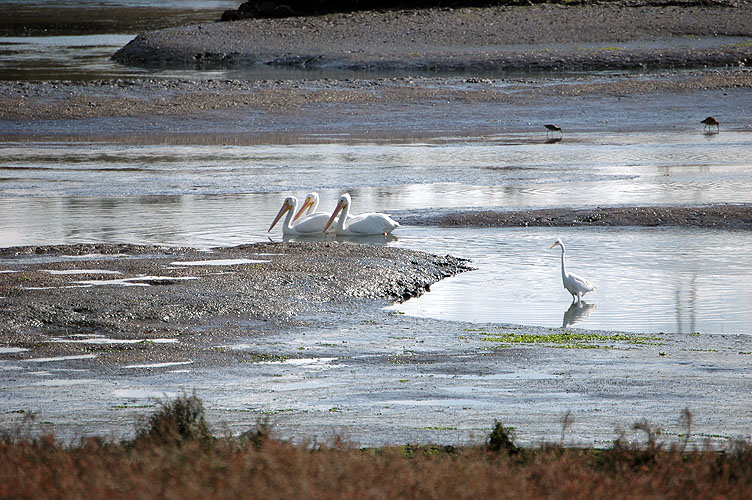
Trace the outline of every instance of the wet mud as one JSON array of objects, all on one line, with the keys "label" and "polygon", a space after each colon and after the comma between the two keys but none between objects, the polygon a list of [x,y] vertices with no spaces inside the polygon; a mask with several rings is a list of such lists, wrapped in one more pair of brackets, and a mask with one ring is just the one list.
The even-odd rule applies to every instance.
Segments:
[{"label": "wet mud", "polygon": [[[710,110],[721,120],[721,130],[750,128],[745,108],[752,82],[752,71],[747,69],[687,72],[535,79],[430,78],[408,77],[366,80],[302,80],[272,81],[220,80],[199,81],[134,79],[123,80],[20,82],[0,82],[0,139],[33,141],[51,134],[60,137],[134,143],[229,144],[311,142],[311,134],[347,134],[348,139],[395,140],[453,134],[464,136],[536,130],[545,138],[544,120],[564,120],[565,142],[572,130],[586,131],[615,130],[665,130],[678,127],[703,130],[700,122]],[[646,115],[642,107],[645,101],[661,107],[661,115]],[[597,101],[599,108],[582,119],[583,108]]]},{"label": "wet mud", "polygon": [[221,8],[195,8],[127,6],[107,5],[105,7],[97,5],[59,5],[49,2],[19,2],[5,8],[3,17],[0,21],[0,36],[62,36],[119,33],[134,33],[210,21],[218,19],[222,12]]},{"label": "wet mud", "polygon": [[[524,6],[367,12],[281,19],[254,19],[225,23],[202,24],[142,33],[112,57],[120,63],[148,66],[172,66],[199,65],[207,67],[223,67],[239,65],[263,65],[313,68],[385,69],[449,71],[468,70],[580,70],[670,68],[744,65],[752,56],[752,49],[746,43],[685,43],[696,38],[707,40],[722,36],[752,37],[752,6],[742,3],[735,7],[698,5],[694,6],[562,5],[549,4]],[[567,44],[611,43],[616,44],[633,41],[660,41],[657,45],[573,47]]]},{"label": "wet mud", "polygon": [[[279,438],[300,441],[329,439],[336,435],[353,445],[370,446],[426,442],[451,444],[483,442],[496,419],[517,428],[518,443],[528,445],[549,441],[582,446],[607,447],[618,437],[638,441],[643,438],[630,431],[632,423],[645,418],[661,431],[662,441],[678,440],[683,430],[678,418],[686,406],[694,412],[692,445],[725,447],[735,438],[748,435],[746,394],[752,389],[746,376],[752,349],[749,335],[630,334],[496,324],[474,324],[407,317],[381,308],[386,302],[425,291],[437,279],[470,269],[466,261],[391,248],[335,243],[268,243],[203,252],[182,248],[139,247],[124,245],[82,245],[3,249],[1,254],[0,365],[4,381],[0,394],[0,428],[28,433],[53,432],[64,441],[91,434],[115,437],[131,436],[139,419],[155,410],[157,402],[193,390],[204,402],[208,419],[216,432],[241,433],[266,418]],[[574,423],[562,431],[561,419],[567,412]],[[114,279],[129,283],[80,287]],[[36,427],[24,419],[32,412],[38,416]]]},{"label": "wet mud", "polygon": [[[263,243],[203,252],[192,249],[103,244],[0,249],[0,429],[10,429],[35,411],[61,436],[128,435],[139,417],[152,411],[154,400],[193,389],[205,402],[211,423],[239,433],[268,415],[281,437],[307,440],[338,432],[360,445],[415,442],[457,443],[483,441],[495,419],[516,427],[522,444],[561,439],[560,417],[571,410],[576,423],[561,440],[579,445],[604,446],[639,419],[649,419],[669,441],[683,431],[676,423],[684,407],[695,411],[695,444],[708,439],[718,446],[748,435],[751,336],[647,333],[642,335],[495,324],[484,325],[405,317],[382,306],[426,292],[436,281],[471,269],[473,262],[391,248],[329,243]],[[310,134],[348,132],[350,138],[384,139],[537,132],[554,117],[578,116],[593,102],[598,120],[578,119],[578,129],[601,131],[614,116],[622,117],[621,130],[699,129],[708,112],[721,117],[721,129],[749,130],[748,106],[752,72],[741,67],[750,56],[748,43],[722,36],[752,37],[749,3],[735,7],[588,6],[585,11],[555,6],[346,14],[298,19],[207,23],[145,33],[117,57],[131,64],[227,65],[266,64],[283,66],[469,70],[517,68],[529,70],[728,66],[734,69],[544,78],[529,76],[281,80],[277,81],[144,79],[0,82],[0,135],[4,141],[97,140],[132,143],[296,143]],[[452,212],[435,219],[405,214],[404,223],[454,226],[595,225],[674,225],[750,229],[749,206],[719,205],[703,207],[638,207],[498,212]],[[666,112],[658,119],[646,118],[644,109],[654,104]],[[343,52],[355,39],[361,49]],[[225,263],[179,265],[213,260]],[[584,341],[565,336],[582,332]]]},{"label": "wet mud", "polygon": [[0,294],[3,306],[0,312],[0,335],[5,345],[27,349],[19,358],[92,353],[93,345],[51,342],[53,338],[85,333],[120,341],[139,340],[137,344],[109,354],[110,362],[169,361],[170,356],[183,355],[183,349],[200,349],[222,337],[237,335],[239,329],[247,337],[255,330],[249,324],[282,326],[295,323],[298,316],[330,309],[350,308],[376,300],[394,302],[421,295],[440,279],[471,269],[467,262],[450,256],[439,257],[423,253],[379,246],[326,242],[301,243],[290,242],[254,244],[203,252],[188,248],[143,247],[128,245],[80,245],[57,247],[20,247],[0,249]]},{"label": "wet mud", "polygon": [[407,216],[402,222],[417,225],[438,225],[442,227],[553,227],[610,226],[641,226],[648,227],[673,226],[735,230],[752,230],[752,205],[710,205],[700,207],[678,207],[664,206],[642,207],[612,207],[577,209],[565,208],[528,210],[520,211],[467,211],[444,214],[434,217]]}]

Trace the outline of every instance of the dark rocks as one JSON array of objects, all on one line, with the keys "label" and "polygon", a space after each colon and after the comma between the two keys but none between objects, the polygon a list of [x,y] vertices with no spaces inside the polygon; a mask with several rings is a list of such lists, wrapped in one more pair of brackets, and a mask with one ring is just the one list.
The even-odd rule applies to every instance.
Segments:
[{"label": "dark rocks", "polygon": [[536,226],[553,227],[580,226],[641,226],[645,227],[666,226],[677,226],[744,230],[752,230],[752,205],[712,205],[699,207],[615,207],[588,209],[576,209],[560,208],[502,212],[498,211],[457,212],[438,217],[410,220],[413,225],[436,225],[448,227],[532,227]]},{"label": "dark rocks", "polygon": [[612,1],[578,0],[439,0],[264,0],[251,0],[243,3],[236,9],[226,10],[221,17],[221,21],[233,21],[252,18],[278,18],[298,16],[316,16],[333,13],[346,13],[358,11],[379,10],[439,8],[444,9],[526,5],[545,3],[557,3],[567,5],[606,3],[634,6],[689,6],[693,5],[712,6],[734,6],[738,3],[733,0],[626,0]]},{"label": "dark rocks", "polygon": [[[171,262],[207,260],[207,254],[193,249],[127,245],[70,245],[54,247],[21,247],[2,249],[0,256],[9,272],[0,274],[0,296],[5,297],[0,313],[0,336],[7,342],[19,342],[24,345],[42,329],[49,335],[85,330],[125,338],[136,336],[170,337],[190,329],[213,330],[212,325],[220,321],[231,323],[253,321],[266,321],[277,324],[291,321],[299,314],[308,314],[357,301],[403,301],[422,294],[437,280],[472,269],[465,260],[388,247],[327,242],[312,243],[261,243],[214,250],[210,259],[262,259],[264,263],[221,266],[222,274],[202,266],[173,266]],[[52,274],[48,270],[67,270],[81,262],[80,258],[71,263],[70,255],[88,255],[85,265],[120,273],[116,275]],[[143,286],[124,286],[113,283],[95,284],[100,280],[106,282],[113,279],[127,279]]]},{"label": "dark rocks", "polygon": [[[745,43],[732,43],[719,37],[752,37],[752,4],[739,7],[625,7],[621,2],[604,4],[565,6],[548,4],[476,9],[428,9],[409,11],[365,11],[290,18],[250,19],[235,23],[215,23],[203,25],[201,31],[192,25],[143,33],[114,55],[112,59],[125,64],[179,67],[204,66],[208,63],[232,67],[262,64],[322,69],[471,72],[476,71],[563,71],[582,70],[711,67],[738,67],[752,60],[752,47]],[[641,40],[650,41],[648,45],[630,43]],[[603,47],[571,44],[608,44]]]}]

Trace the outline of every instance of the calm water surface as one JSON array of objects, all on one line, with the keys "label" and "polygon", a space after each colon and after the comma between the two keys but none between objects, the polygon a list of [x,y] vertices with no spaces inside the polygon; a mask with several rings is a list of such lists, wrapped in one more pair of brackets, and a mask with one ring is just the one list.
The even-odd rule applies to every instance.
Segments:
[{"label": "calm water surface", "polygon": [[[557,327],[567,326],[637,332],[728,333],[752,333],[752,234],[744,232],[671,228],[562,228],[466,229],[410,228],[409,234],[400,238],[398,245],[416,248],[431,246],[435,253],[469,256],[478,269],[437,283],[428,294],[392,308],[407,314],[436,318],[478,322],[494,322]],[[560,236],[567,246],[567,269],[584,276],[596,284],[596,291],[586,295],[582,305],[571,304],[571,296],[562,286],[560,272],[560,250],[548,248]]]},{"label": "calm water surface", "polygon": [[[186,145],[135,146],[99,143],[5,143],[0,168],[0,246],[97,242],[187,245],[203,248],[281,239],[279,228],[268,234],[267,228],[285,196],[319,190],[323,210],[330,211],[341,191],[352,193],[355,211],[386,211],[406,220],[449,209],[515,209],[531,207],[725,203],[752,203],[752,133],[726,132],[718,135],[640,134],[568,136],[565,141],[549,145],[541,136],[495,136],[470,139],[450,137],[416,143],[350,143],[344,138],[328,138],[317,144],[208,146]],[[396,307],[404,313],[450,319],[635,331],[751,334],[752,237],[748,232],[650,228],[450,229],[405,225],[390,240],[374,239],[379,243],[471,258],[478,270],[438,283],[429,294]],[[595,282],[599,289],[586,297],[587,306],[569,310],[570,298],[560,283],[558,250],[546,250],[558,236],[568,244],[569,267]]]}]

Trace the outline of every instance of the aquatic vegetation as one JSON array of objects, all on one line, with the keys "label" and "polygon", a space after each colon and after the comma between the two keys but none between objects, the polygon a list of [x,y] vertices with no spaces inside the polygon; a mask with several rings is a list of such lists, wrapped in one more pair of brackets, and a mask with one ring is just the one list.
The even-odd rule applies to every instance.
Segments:
[{"label": "aquatic vegetation", "polygon": [[549,334],[503,333],[489,334],[484,331],[481,340],[488,342],[498,343],[508,347],[514,344],[539,344],[549,347],[579,349],[613,348],[612,344],[617,343],[640,345],[659,345],[660,336],[641,336],[622,334],[577,333],[567,331]]},{"label": "aquatic vegetation", "polygon": [[253,353],[251,357],[251,362],[283,362],[291,358],[289,356],[285,355],[262,353]]}]

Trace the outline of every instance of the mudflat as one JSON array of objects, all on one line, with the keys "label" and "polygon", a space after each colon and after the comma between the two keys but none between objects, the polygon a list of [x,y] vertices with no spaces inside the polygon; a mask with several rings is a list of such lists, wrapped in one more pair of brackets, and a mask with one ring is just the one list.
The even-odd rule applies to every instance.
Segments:
[{"label": "mudflat", "polygon": [[[267,243],[212,251],[105,244],[2,249],[0,326],[4,375],[2,425],[7,428],[34,408],[63,435],[126,433],[155,398],[194,388],[206,403],[212,421],[242,431],[263,415],[271,415],[283,435],[305,439],[340,430],[359,444],[482,440],[494,418],[517,425],[522,442],[533,443],[560,435],[559,418],[569,410],[578,418],[570,438],[577,444],[601,446],[639,419],[648,419],[676,438],[678,417],[687,405],[697,414],[695,435],[721,444],[747,433],[750,343],[746,335],[640,335],[416,319],[388,313],[381,306],[425,291],[433,282],[470,268],[462,259],[364,245]],[[407,74],[393,78],[264,80],[119,79],[82,82],[48,81],[0,82],[0,139],[5,141],[92,140],[119,143],[292,143],[346,131],[351,141],[524,134],[546,141],[542,124],[557,120],[567,141],[577,131],[666,130],[697,132],[708,113],[721,118],[721,131],[749,131],[751,4],[738,4],[538,6],[335,14],[322,17],[198,24],[145,32],[115,56],[126,64],[223,67],[246,64],[305,68],[395,69]],[[609,209],[458,213],[413,222],[449,225],[676,225],[749,229],[750,206],[718,205],[706,207],[628,207]],[[408,76],[414,71],[500,71],[499,76]],[[626,70],[607,74],[567,74],[567,70]],[[580,111],[597,102],[597,115]]]},{"label": "mudflat", "polygon": [[212,66],[265,64],[275,66],[318,68],[429,70],[560,70],[639,69],[669,67],[697,67],[745,64],[752,54],[749,44],[722,38],[752,36],[752,6],[747,3],[662,5],[619,3],[573,5],[551,4],[449,9],[443,8],[378,12],[360,12],[298,18],[244,20],[225,23],[205,23],[143,33],[114,55],[115,60],[128,64],[174,66],[193,64]]},{"label": "mudflat", "polygon": [[[252,334],[247,324],[267,322],[277,328],[297,324],[295,317],[328,308],[357,307],[357,301],[402,301],[422,294],[439,279],[472,269],[465,260],[381,246],[325,242],[289,243],[261,243],[203,252],[188,248],[95,244],[40,247],[12,247],[0,249],[3,271],[0,275],[0,295],[3,305],[0,315],[0,337],[6,343],[25,350],[18,358],[80,354],[91,351],[91,344],[57,343],[51,339],[75,332],[103,335],[117,342],[137,338],[158,349],[140,349],[138,344],[107,354],[112,364],[137,361],[169,361],[171,357],[185,356],[187,348],[208,363],[205,351],[211,354],[211,345],[223,337]],[[172,340],[160,348],[155,338]]]}]

